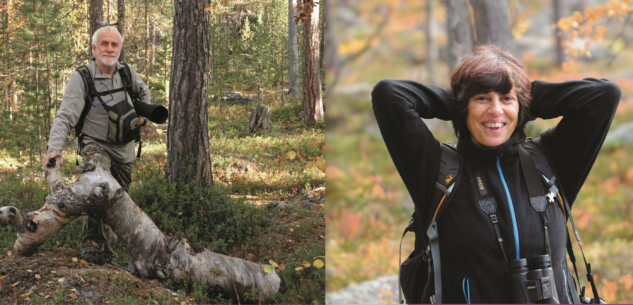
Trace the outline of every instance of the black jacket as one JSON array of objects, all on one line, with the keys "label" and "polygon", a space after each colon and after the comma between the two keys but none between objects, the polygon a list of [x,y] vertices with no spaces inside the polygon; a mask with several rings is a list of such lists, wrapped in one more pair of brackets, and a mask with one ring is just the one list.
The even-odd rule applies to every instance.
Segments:
[{"label": "black jacket", "polygon": [[[470,164],[477,163],[481,165],[498,204],[497,211],[506,254],[509,260],[545,254],[544,232],[540,215],[532,208],[517,153],[517,132],[507,142],[497,147],[484,147],[473,144],[469,136],[458,140],[458,151],[465,161],[464,174],[448,209],[439,222],[439,233],[444,303],[468,303],[466,297],[470,293],[469,303],[512,303],[514,299],[508,271],[489,217],[479,208]],[[559,124],[541,134],[541,141],[552,154],[552,163],[559,175],[571,207],[598,154],[617,108],[621,94],[618,85],[610,81],[588,78],[583,80],[554,83],[539,81],[532,82],[532,103],[529,111],[533,117],[548,119],[563,116]],[[417,211],[432,213],[429,209],[440,162],[440,144],[420,118],[435,118],[451,120],[455,112],[455,97],[452,91],[411,81],[383,80],[374,87],[372,98],[374,112],[388,150],[416,206]],[[556,204],[549,204],[546,211],[548,221],[552,260],[560,303],[570,303],[569,295],[576,292],[564,282],[569,275],[566,260],[566,227],[560,201],[556,199]]]}]

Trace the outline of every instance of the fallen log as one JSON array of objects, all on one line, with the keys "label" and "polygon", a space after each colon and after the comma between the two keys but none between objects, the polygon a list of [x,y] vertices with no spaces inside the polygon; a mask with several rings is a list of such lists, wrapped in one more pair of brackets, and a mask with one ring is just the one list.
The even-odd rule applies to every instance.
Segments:
[{"label": "fallen log", "polygon": [[201,247],[190,245],[186,239],[181,237],[164,235],[147,215],[137,206],[106,169],[109,165],[107,159],[95,154],[92,159],[84,162],[80,167],[83,172],[76,182],[66,185],[60,170],[59,157],[50,160],[45,171],[46,179],[51,191],[44,205],[37,211],[26,213],[13,206],[0,207],[0,226],[11,225],[18,234],[13,250],[20,255],[26,256],[31,255],[47,240],[76,218],[84,215],[99,216],[114,230],[118,237],[124,240],[133,260],[131,272],[146,278],[170,279],[179,284],[185,278],[189,281],[195,281],[206,290],[215,290],[239,302],[245,300],[244,295],[251,292],[253,288],[257,290],[258,301],[262,303],[274,303],[273,295],[280,289],[280,279],[272,265],[266,273],[263,265],[212,252]]}]

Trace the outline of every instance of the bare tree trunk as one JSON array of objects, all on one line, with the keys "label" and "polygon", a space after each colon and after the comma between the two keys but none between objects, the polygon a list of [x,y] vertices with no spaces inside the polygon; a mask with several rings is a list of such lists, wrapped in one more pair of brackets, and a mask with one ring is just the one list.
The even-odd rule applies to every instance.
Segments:
[{"label": "bare tree trunk", "polygon": [[145,0],[145,82],[148,86],[149,84],[150,62],[150,42],[151,38],[150,31],[150,20],[149,22],[150,9],[149,0]]},{"label": "bare tree trunk", "polygon": [[103,21],[103,0],[90,0],[90,20],[89,35],[89,39],[90,43],[88,47],[89,49],[89,55],[92,56],[92,36],[96,30],[102,27]]},{"label": "bare tree trunk", "polygon": [[210,187],[213,183],[209,147],[207,101],[209,58],[209,20],[204,9],[204,2],[192,0],[182,0],[175,3],[174,9],[172,70],[170,86],[170,106],[167,149],[168,153],[167,166],[167,174],[172,182],[182,181],[186,183],[196,181],[199,186]]},{"label": "bare tree trunk", "polygon": [[297,34],[297,25],[294,18],[297,13],[296,7],[297,3],[297,0],[288,0],[288,39],[289,47],[288,45],[289,63],[289,95],[293,98],[297,98],[299,95],[299,68],[298,57]]},{"label": "bare tree trunk", "polygon": [[[559,68],[563,68],[562,67],[564,60],[564,50],[562,44],[563,39],[562,38],[563,33],[558,27],[554,27],[555,44],[556,56],[556,63]],[[553,12],[553,24],[557,24],[558,20],[562,19],[562,15],[561,0],[552,0]]]},{"label": "bare tree trunk", "polygon": [[312,0],[303,0],[303,13],[310,12],[307,17],[303,22],[304,37],[303,40],[303,68],[302,73],[303,89],[302,100],[304,116],[304,123],[309,124],[324,121],[324,116],[321,86],[319,58],[320,60],[319,51],[319,5]]},{"label": "bare tree trunk", "polygon": [[429,79],[432,84],[439,85],[439,77],[436,64],[438,60],[437,38],[436,35],[437,35],[436,22],[434,18],[435,13],[435,9],[434,7],[435,1],[431,0],[427,0],[426,3],[427,18],[426,19],[426,29],[425,33],[426,41],[426,55],[427,53],[426,61],[426,65],[429,75]]},{"label": "bare tree trunk", "polygon": [[474,14],[477,42],[483,45],[487,45],[491,44],[500,46],[506,49],[510,50],[512,46],[512,34],[509,17],[509,9],[507,0],[472,0],[470,1]]},{"label": "bare tree trunk", "polygon": [[447,14],[446,21],[449,40],[448,45],[448,65],[450,71],[461,60],[462,56],[470,51],[474,44],[474,39],[471,18],[470,6],[466,0],[446,0]]},{"label": "bare tree trunk", "polygon": [[[124,37],[125,29],[125,0],[117,0],[118,20],[117,28],[123,38]],[[124,49],[125,44],[122,44],[119,59],[120,63],[125,61],[124,51],[125,47]]]},{"label": "bare tree trunk", "polygon": [[183,278],[195,281],[205,289],[216,289],[235,300],[246,301],[243,296],[253,288],[257,288],[259,301],[263,303],[272,303],[274,293],[278,291],[280,286],[280,279],[271,265],[272,272],[266,273],[263,265],[212,252],[197,245],[190,244],[186,239],[174,236],[165,236],[152,221],[131,199],[106,169],[110,166],[109,160],[96,154],[92,159],[83,163],[80,167],[84,172],[76,182],[67,186],[61,174],[58,157],[51,161],[45,171],[46,180],[51,190],[43,207],[36,211],[26,213],[12,206],[0,207],[0,226],[12,226],[18,234],[13,249],[20,255],[32,255],[37,248],[77,217],[85,215],[103,215],[103,219],[126,244],[133,260],[132,272],[142,277],[149,278],[169,279],[177,283],[182,283]]}]

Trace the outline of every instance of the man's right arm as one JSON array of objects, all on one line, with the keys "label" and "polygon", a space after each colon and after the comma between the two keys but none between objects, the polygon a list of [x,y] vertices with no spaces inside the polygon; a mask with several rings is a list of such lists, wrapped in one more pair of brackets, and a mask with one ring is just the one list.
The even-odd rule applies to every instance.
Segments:
[{"label": "man's right arm", "polygon": [[61,105],[56,114],[51,129],[48,144],[47,156],[54,151],[61,152],[64,142],[68,135],[71,128],[76,125],[85,105],[84,98],[84,84],[79,72],[73,72],[70,77],[65,89]]}]

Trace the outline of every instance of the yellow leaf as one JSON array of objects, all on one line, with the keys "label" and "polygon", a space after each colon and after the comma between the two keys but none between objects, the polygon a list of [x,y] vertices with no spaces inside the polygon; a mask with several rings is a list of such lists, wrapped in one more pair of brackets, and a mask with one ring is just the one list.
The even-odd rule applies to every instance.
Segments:
[{"label": "yellow leaf", "polygon": [[86,261],[82,259],[83,260],[78,261],[82,264],[87,264],[87,261]]},{"label": "yellow leaf", "polygon": [[265,266],[264,268],[264,272],[269,273],[271,273],[273,271],[272,267],[268,266]]},{"label": "yellow leaf", "polygon": [[292,151],[289,151],[286,155],[286,156],[289,160],[293,160],[297,156],[296,152]]},{"label": "yellow leaf", "polygon": [[300,142],[296,142],[292,147],[292,149],[294,149],[300,145]]},{"label": "yellow leaf", "polygon": [[292,228],[288,229],[292,232],[295,230]]},{"label": "yellow leaf", "polygon": [[324,262],[322,260],[318,259],[313,262],[313,266],[317,268],[318,270],[318,268],[322,268],[324,266]]},{"label": "yellow leaf", "polygon": [[212,10],[212,5],[210,4],[206,4],[208,5],[205,5],[204,11],[208,11]]},{"label": "yellow leaf", "polygon": [[119,274],[119,272],[115,270],[113,270],[114,275],[115,274]]},{"label": "yellow leaf", "polygon": [[75,257],[73,257],[72,260],[74,262],[78,262],[78,259]]},{"label": "yellow leaf", "polygon": [[303,263],[302,261],[302,266],[306,267],[307,268],[311,266],[311,264],[309,262],[305,261]]},{"label": "yellow leaf", "polygon": [[294,269],[297,271],[302,271],[303,269],[303,267],[298,267]]},{"label": "yellow leaf", "polygon": [[17,286],[20,282],[19,281],[15,283],[11,286],[13,287]]},{"label": "yellow leaf", "polygon": [[44,298],[46,299],[50,297],[50,295],[46,295]]},{"label": "yellow leaf", "polygon": [[325,161],[324,159],[320,159],[315,162],[315,166],[320,170],[325,173]]},{"label": "yellow leaf", "polygon": [[279,267],[277,263],[272,260],[269,260],[269,262],[272,266]]},{"label": "yellow leaf", "polygon": [[41,276],[38,274],[37,273],[34,277],[37,279],[41,279]]},{"label": "yellow leaf", "polygon": [[306,168],[310,168],[314,166],[315,165],[315,161],[311,161],[306,164]]}]

